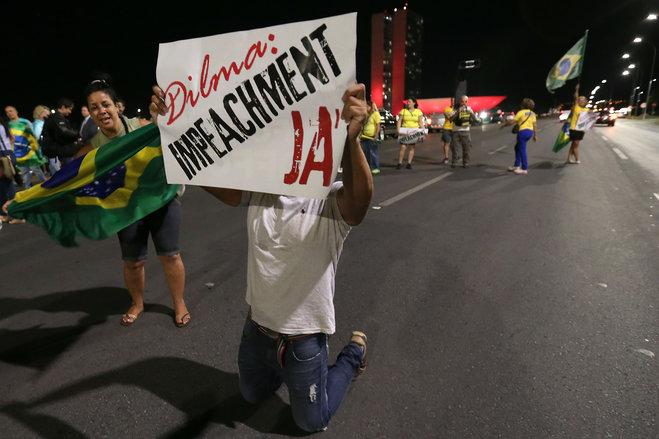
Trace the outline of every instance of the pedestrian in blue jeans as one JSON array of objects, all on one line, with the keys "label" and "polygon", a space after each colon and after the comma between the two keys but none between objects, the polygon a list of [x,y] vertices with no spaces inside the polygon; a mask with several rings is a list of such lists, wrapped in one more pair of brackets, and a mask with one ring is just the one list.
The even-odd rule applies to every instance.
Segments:
[{"label": "pedestrian in blue jeans", "polygon": [[[342,98],[343,106],[342,118],[349,123],[342,162],[343,178],[332,185],[327,199],[316,199],[212,187],[203,187],[208,192],[231,207],[247,203],[248,256],[246,300],[250,308],[243,330],[238,356],[241,394],[249,403],[257,404],[272,396],[283,383],[288,388],[293,419],[301,429],[311,432],[324,430],[345,396],[350,384],[366,367],[366,335],[359,331],[352,331],[348,344],[342,349],[333,365],[329,365],[327,339],[335,330],[335,313],[333,300],[335,293],[335,276],[344,241],[352,227],[359,225],[368,211],[373,191],[373,182],[370,168],[359,144],[359,137],[368,113],[364,84],[356,84],[347,89]],[[167,111],[162,90],[154,86],[151,109],[163,116]]]},{"label": "pedestrian in blue jeans", "polygon": [[368,102],[369,110],[368,116],[360,137],[360,141],[362,149],[372,173],[373,174],[380,174],[380,167],[378,149],[378,139],[380,138],[381,118],[377,106],[374,102],[370,101]]},{"label": "pedestrian in blue jeans", "polygon": [[537,141],[537,132],[536,115],[532,110],[535,104],[533,100],[529,98],[523,98],[521,106],[521,110],[517,112],[513,119],[503,124],[500,129],[514,124],[518,127],[517,136],[517,141],[515,147],[515,165],[507,169],[519,175],[528,175],[527,143],[532,137],[534,141]]}]

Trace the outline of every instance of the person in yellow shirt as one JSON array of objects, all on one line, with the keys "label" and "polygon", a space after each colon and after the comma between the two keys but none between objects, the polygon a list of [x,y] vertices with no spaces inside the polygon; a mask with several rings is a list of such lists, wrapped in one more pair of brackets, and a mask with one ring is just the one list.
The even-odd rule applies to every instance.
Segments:
[{"label": "person in yellow shirt", "polygon": [[[569,133],[571,144],[568,156],[566,163],[575,164],[580,164],[578,149],[581,140],[583,139],[585,132],[576,129],[577,122],[579,118],[580,113],[590,111],[586,108],[587,100],[585,96],[579,96],[579,84],[577,83],[575,87],[574,99],[575,99],[573,107],[571,111],[570,128]],[[570,159],[574,156],[574,161]]]},{"label": "person in yellow shirt", "polygon": [[451,119],[451,115],[453,111],[453,98],[451,98],[451,105],[447,106],[444,110],[445,121],[443,127],[442,140],[444,143],[444,154],[445,156],[443,161],[444,165],[449,163],[449,151],[450,145],[452,138],[453,122]]},{"label": "person in yellow shirt", "polygon": [[366,122],[363,128],[360,140],[361,145],[364,155],[366,158],[372,174],[379,174],[380,172],[378,149],[378,142],[381,124],[381,118],[377,106],[373,101],[368,101],[369,110]]},{"label": "person in yellow shirt", "polygon": [[[418,108],[418,104],[416,98],[408,98],[406,104],[406,108],[402,109],[399,115],[397,123],[397,135],[400,136],[400,128],[424,128],[423,113]],[[412,160],[413,160],[415,144],[406,145],[401,143],[398,162],[396,169],[401,169],[407,145],[409,146],[408,161],[406,167],[408,169],[412,169]]]},{"label": "person in yellow shirt", "polygon": [[503,124],[500,129],[516,123],[519,127],[517,134],[517,141],[515,147],[515,165],[507,169],[516,174],[528,175],[527,143],[532,137],[534,141],[537,141],[537,126],[535,113],[532,111],[535,105],[534,101],[529,98],[524,98],[521,104],[521,110],[517,112],[513,119]]}]

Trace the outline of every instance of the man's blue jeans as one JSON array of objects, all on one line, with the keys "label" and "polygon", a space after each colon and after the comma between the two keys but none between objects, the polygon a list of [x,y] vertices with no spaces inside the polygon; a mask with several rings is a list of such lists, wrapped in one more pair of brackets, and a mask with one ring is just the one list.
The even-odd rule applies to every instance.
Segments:
[{"label": "man's blue jeans", "polygon": [[359,367],[362,355],[361,348],[356,344],[349,344],[342,349],[334,365],[328,371],[328,335],[320,333],[286,342],[281,368],[278,362],[277,344],[278,340],[262,333],[248,317],[244,326],[238,359],[241,393],[248,402],[256,404],[272,396],[283,383],[287,385],[294,421],[299,427],[306,431],[313,432],[325,429],[345,396],[349,386]]}]

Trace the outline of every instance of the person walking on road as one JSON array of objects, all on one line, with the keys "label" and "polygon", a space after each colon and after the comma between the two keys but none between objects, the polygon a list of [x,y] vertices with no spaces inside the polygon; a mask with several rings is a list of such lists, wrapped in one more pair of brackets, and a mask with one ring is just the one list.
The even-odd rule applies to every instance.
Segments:
[{"label": "person walking on road", "polygon": [[94,121],[90,114],[87,106],[81,106],[81,114],[83,117],[83,122],[81,123],[81,127],[79,131],[80,135],[80,140],[83,145],[87,144],[97,133],[99,129],[98,125]]},{"label": "person walking on road", "polygon": [[16,107],[8,106],[4,109],[9,120],[9,126],[14,136],[14,153],[16,157],[18,167],[21,171],[25,190],[30,189],[33,184],[33,174],[37,179],[38,183],[44,182],[46,178],[41,167],[46,161],[41,153],[37,139],[34,135],[32,124],[28,119],[19,117]]},{"label": "person walking on road", "polygon": [[41,152],[48,161],[45,165],[47,169],[46,170],[51,176],[59,170],[59,164],[57,158],[52,159],[43,154],[42,137],[43,128],[45,124],[45,121],[50,114],[50,109],[43,105],[37,105],[33,112],[33,116],[34,120],[32,124],[35,137],[40,146]]},{"label": "person walking on road", "polygon": [[458,154],[458,149],[461,148],[463,164],[464,169],[469,166],[470,153],[471,147],[470,126],[473,120],[478,120],[476,115],[472,108],[467,105],[469,96],[463,95],[457,108],[454,108],[449,118],[453,123],[453,129],[451,145],[451,167],[457,166]]},{"label": "person walking on road", "polygon": [[442,133],[442,138],[444,150],[444,156],[443,163],[448,165],[449,161],[449,150],[452,138],[453,123],[451,119],[451,115],[453,111],[453,98],[451,98],[451,105],[447,106],[444,110],[444,121]]},{"label": "person walking on road", "polygon": [[[580,142],[584,137],[585,131],[581,130],[577,130],[577,124],[579,116],[582,112],[589,112],[588,108],[586,108],[587,100],[585,96],[579,96],[579,83],[575,85],[574,102],[571,112],[569,135],[571,142],[569,153],[566,163],[569,164],[580,164],[579,153],[578,149]],[[571,160],[573,156],[575,160]]]},{"label": "person walking on road", "polygon": [[528,173],[527,142],[532,138],[537,142],[537,131],[536,116],[533,110],[535,104],[533,100],[529,98],[524,98],[521,104],[521,110],[517,112],[513,119],[502,124],[500,129],[514,124],[518,127],[516,135],[517,140],[515,147],[515,161],[514,166],[508,168],[508,170],[515,173],[524,175]]},{"label": "person walking on road", "polygon": [[44,154],[50,159],[59,159],[61,166],[64,166],[72,161],[74,156],[82,146],[78,139],[80,133],[72,127],[68,117],[72,113],[74,106],[73,101],[67,98],[58,99],[56,111],[46,118],[44,125],[42,139],[42,147]]},{"label": "person walking on road", "polygon": [[[183,327],[189,324],[191,318],[183,298],[185,279],[185,270],[180,254],[178,241],[181,218],[181,205],[178,195],[164,206],[117,233],[121,248],[125,283],[133,303],[120,321],[121,325],[126,326],[132,325],[144,309],[145,268],[148,240],[150,234],[163,269],[173,300],[174,312],[174,322],[177,327]],[[77,156],[83,155],[95,148],[102,146],[141,127],[142,123],[138,118],[128,119],[119,115],[116,103],[116,93],[110,84],[110,78],[104,75],[94,80],[86,89],[87,104],[92,118],[99,128],[98,132],[85,147],[80,150]],[[152,115],[157,123],[157,114]]]},{"label": "person walking on road", "polygon": [[[418,104],[416,98],[411,97],[407,99],[406,106],[399,114],[397,122],[397,135],[400,136],[400,128],[423,128],[425,125],[423,119],[423,113],[418,108]],[[412,162],[414,154],[415,144],[410,144],[408,145],[401,143],[398,160],[397,169],[401,169],[406,149],[409,148],[408,158],[406,168],[408,169],[412,169]]]},{"label": "person walking on road", "polygon": [[362,131],[360,141],[362,149],[371,170],[372,174],[380,174],[380,170],[378,150],[378,142],[381,126],[381,118],[377,106],[373,101],[368,101],[369,111],[367,120]]},{"label": "person walking on road", "polygon": [[[360,131],[368,116],[364,84],[356,84],[347,89],[343,96],[342,118],[349,123],[342,164],[343,179],[333,184],[328,197],[322,200],[211,187],[203,188],[223,202],[232,206],[247,204],[248,255],[246,300],[250,308],[244,326],[238,354],[239,381],[242,395],[250,403],[257,404],[272,396],[284,382],[288,389],[294,422],[303,430],[311,432],[324,430],[342,402],[351,383],[366,367],[366,334],[353,330],[348,344],[342,349],[333,365],[328,367],[328,337],[335,332],[335,314],[333,302],[335,290],[335,275],[344,241],[352,227],[361,223],[368,210],[373,191],[372,175],[359,143]],[[155,85],[150,112],[165,115],[167,111],[162,90]]]},{"label": "person walking on road", "polygon": [[[0,157],[8,157],[15,168],[16,164],[16,158],[13,149],[14,137],[5,118],[0,115]],[[4,207],[5,203],[15,198],[16,190],[13,177],[8,177],[4,175],[0,175],[0,209]],[[11,219],[4,209],[0,213],[0,225],[2,222],[11,223],[24,223],[26,220]]]}]

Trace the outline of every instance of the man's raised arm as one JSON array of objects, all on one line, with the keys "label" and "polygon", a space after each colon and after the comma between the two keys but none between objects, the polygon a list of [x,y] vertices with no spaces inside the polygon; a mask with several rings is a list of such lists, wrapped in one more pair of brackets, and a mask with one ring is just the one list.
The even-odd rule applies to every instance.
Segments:
[{"label": "man's raised arm", "polygon": [[373,184],[371,172],[358,140],[359,135],[368,115],[368,108],[365,98],[365,86],[361,84],[356,84],[347,89],[342,99],[344,103],[342,118],[348,122],[347,134],[342,163],[343,171],[343,186],[337,193],[337,201],[343,218],[350,226],[355,226],[361,223],[369,208],[373,192]]}]

